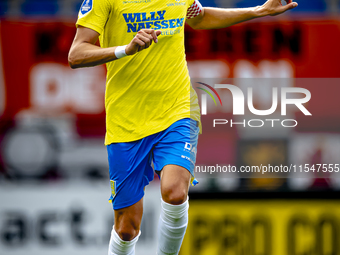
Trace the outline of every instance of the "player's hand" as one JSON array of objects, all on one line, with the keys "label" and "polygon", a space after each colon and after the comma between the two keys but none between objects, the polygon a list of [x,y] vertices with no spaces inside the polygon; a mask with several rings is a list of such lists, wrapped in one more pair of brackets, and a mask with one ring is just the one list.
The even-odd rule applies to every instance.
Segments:
[{"label": "player's hand", "polygon": [[125,50],[126,54],[128,55],[132,55],[136,53],[145,49],[149,48],[153,41],[157,44],[158,40],[157,38],[161,33],[160,29],[156,31],[153,29],[143,29],[139,31],[138,30],[137,34],[127,46]]},{"label": "player's hand", "polygon": [[280,0],[267,0],[262,6],[262,7],[267,15],[273,16],[278,15],[285,12],[286,11],[294,8],[298,6],[299,5],[295,2],[292,2],[292,0],[286,0],[284,1],[288,4],[284,5],[282,5]]}]

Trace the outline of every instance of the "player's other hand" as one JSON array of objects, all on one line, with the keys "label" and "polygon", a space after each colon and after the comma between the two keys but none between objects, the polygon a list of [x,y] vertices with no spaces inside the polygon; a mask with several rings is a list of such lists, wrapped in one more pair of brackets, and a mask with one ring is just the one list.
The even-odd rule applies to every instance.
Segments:
[{"label": "player's other hand", "polygon": [[136,53],[145,49],[149,48],[153,41],[157,44],[158,40],[157,38],[161,33],[162,32],[158,30],[156,31],[153,29],[143,29],[139,31],[138,30],[137,34],[127,46],[125,50],[127,55],[132,55]]},{"label": "player's other hand", "polygon": [[268,0],[260,7],[262,7],[267,15],[275,16],[285,12],[286,11],[294,8],[298,6],[299,5],[295,2],[292,2],[292,0],[286,0],[284,1],[288,4],[284,5],[282,5],[280,0]]}]

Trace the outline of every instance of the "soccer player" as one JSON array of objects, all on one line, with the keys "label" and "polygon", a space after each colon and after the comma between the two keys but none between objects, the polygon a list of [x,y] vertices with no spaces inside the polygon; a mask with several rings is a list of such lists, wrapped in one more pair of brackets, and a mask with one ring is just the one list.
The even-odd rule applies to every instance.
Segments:
[{"label": "soccer player", "polygon": [[[158,246],[157,255],[169,254],[178,254],[188,224],[188,195],[189,183],[195,184],[193,173],[200,122],[200,113],[196,94],[191,85],[185,58],[184,43],[184,26],[185,22],[195,29],[213,29],[222,28],[259,17],[279,14],[296,7],[297,3],[286,0],[287,4],[282,5],[280,0],[269,0],[261,6],[238,9],[203,8],[198,0],[85,0],[81,7],[77,23],[77,32],[69,53],[69,63],[72,68],[89,67],[107,63],[107,77],[105,101],[106,111],[106,132],[105,143],[108,153],[111,187],[111,196],[114,212],[114,222],[109,247],[109,255],[135,255],[135,245],[140,235],[140,227],[143,211],[144,188],[153,178],[155,169],[161,180],[161,214],[158,227]],[[101,47],[95,45],[99,37]]]}]

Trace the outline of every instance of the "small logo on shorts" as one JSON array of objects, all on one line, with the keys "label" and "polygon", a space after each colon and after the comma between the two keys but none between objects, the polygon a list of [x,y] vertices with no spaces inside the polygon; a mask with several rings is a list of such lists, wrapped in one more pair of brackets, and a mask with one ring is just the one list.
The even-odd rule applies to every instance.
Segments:
[{"label": "small logo on shorts", "polygon": [[184,148],[187,150],[191,151],[192,147],[191,144],[186,142]]},{"label": "small logo on shorts", "polygon": [[115,197],[116,193],[116,182],[112,180],[110,180],[111,191],[112,197]]},{"label": "small logo on shorts", "polygon": [[184,148],[184,150],[189,151],[192,153],[194,153],[194,154],[196,158],[197,151],[196,147],[192,146],[192,145],[191,143],[187,143],[186,141]]}]

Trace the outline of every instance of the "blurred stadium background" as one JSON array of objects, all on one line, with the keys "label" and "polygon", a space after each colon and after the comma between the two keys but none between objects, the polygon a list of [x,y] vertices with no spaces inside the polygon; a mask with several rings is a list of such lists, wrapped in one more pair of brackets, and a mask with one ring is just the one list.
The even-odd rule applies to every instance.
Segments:
[{"label": "blurred stadium background", "polygon": [[[107,201],[109,196],[108,167],[103,139],[105,132],[104,106],[105,70],[103,66],[88,69],[72,70],[67,66],[67,55],[75,33],[75,23],[81,0],[0,0],[0,235],[0,255],[105,254],[112,224],[112,208]],[[309,101],[308,108],[313,114],[313,121],[294,112],[300,126],[289,132],[273,134],[269,132],[258,134],[236,128],[215,132],[206,127],[199,141],[197,165],[229,164],[233,165],[286,164],[340,164],[340,92],[340,18],[340,0],[300,0],[298,8],[282,16],[265,18],[224,29],[211,31],[195,31],[186,27],[186,50],[190,74],[194,81],[205,81],[211,84],[224,78],[279,78],[286,81],[284,86],[293,86],[299,82],[319,99]],[[190,191],[190,224],[180,255],[340,255],[340,179],[311,173],[301,176],[287,176],[283,178],[259,178],[255,175],[245,178],[235,175],[220,175],[214,178],[199,177],[200,184]],[[147,189],[141,239],[137,248],[137,255],[154,254],[159,201],[159,183],[156,179]],[[260,5],[265,0],[201,0],[202,6],[245,7]],[[254,96],[258,105],[271,105],[271,99],[265,92]],[[232,118],[231,110],[212,108],[214,112],[225,112],[227,119]]]}]

